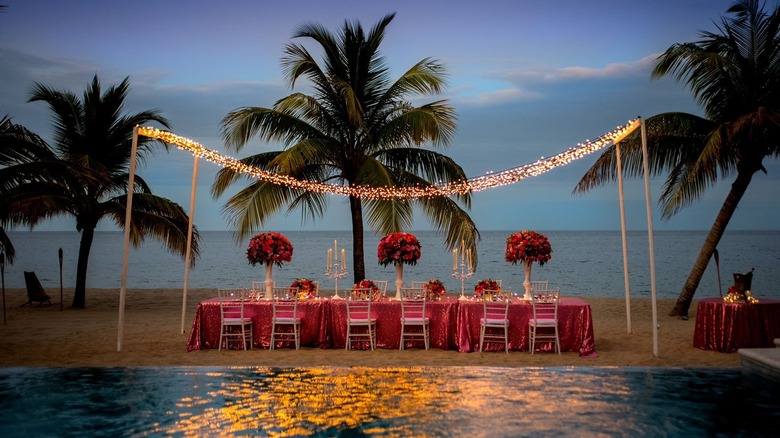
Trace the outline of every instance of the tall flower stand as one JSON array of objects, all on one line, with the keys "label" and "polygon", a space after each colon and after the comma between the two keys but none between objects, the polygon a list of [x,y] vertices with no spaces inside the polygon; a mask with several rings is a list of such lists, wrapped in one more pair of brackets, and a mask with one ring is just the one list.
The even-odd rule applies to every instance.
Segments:
[{"label": "tall flower stand", "polygon": [[265,294],[266,298],[273,298],[273,291],[274,281],[272,277],[273,263],[269,262],[265,262]]},{"label": "tall flower stand", "polygon": [[532,300],[532,292],[531,273],[532,261],[528,260],[523,262],[524,272],[524,279],[523,284],[525,291],[524,295],[523,300],[528,301]]},{"label": "tall flower stand", "polygon": [[395,268],[396,278],[395,282],[396,290],[396,295],[395,300],[401,300],[401,290],[403,287],[403,263],[396,261],[395,264]]}]

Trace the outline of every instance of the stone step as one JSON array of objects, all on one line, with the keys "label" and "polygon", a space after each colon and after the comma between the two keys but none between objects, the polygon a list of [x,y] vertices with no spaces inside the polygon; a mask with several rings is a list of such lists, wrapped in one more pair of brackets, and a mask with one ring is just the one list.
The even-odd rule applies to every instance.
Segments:
[{"label": "stone step", "polygon": [[738,350],[741,360],[742,368],[748,371],[755,372],[773,380],[780,382],[780,339],[775,339],[774,342],[777,348],[743,348]]}]

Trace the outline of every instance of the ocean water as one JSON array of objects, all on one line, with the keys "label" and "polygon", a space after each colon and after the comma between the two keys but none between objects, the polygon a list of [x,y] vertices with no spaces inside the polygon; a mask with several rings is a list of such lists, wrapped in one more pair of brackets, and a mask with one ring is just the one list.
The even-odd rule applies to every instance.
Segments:
[{"label": "ocean water", "polygon": [[9,368],[0,370],[0,437],[74,436],[85,437],[122,436],[409,436],[522,437],[594,436],[671,437],[728,436],[761,437],[777,436],[780,413],[776,382],[732,368],[482,368],[478,367],[344,368],[258,368],[148,367],[140,368]]},{"label": "ocean water", "polygon": [[[620,231],[541,231],[549,237],[553,250],[552,260],[543,266],[533,265],[532,276],[533,280],[548,280],[566,296],[622,297],[624,293],[623,257]],[[752,291],[757,298],[780,298],[780,231],[727,231],[719,245],[720,263],[720,282],[714,261],[710,263],[697,291],[696,298],[719,297],[719,285],[724,295],[733,283],[732,274],[755,268]],[[66,288],[74,288],[79,238],[78,232],[36,232],[17,231],[9,233],[17,251],[17,262],[5,268],[4,280],[6,288],[24,288],[23,271],[35,271],[45,289],[60,288],[58,249],[63,248],[62,284]],[[189,288],[209,288],[250,286],[252,280],[264,280],[263,267],[249,265],[245,256],[246,241],[236,242],[231,232],[201,232],[201,255],[189,274]],[[273,276],[278,284],[287,285],[297,277],[318,280],[322,289],[333,289],[334,281],[325,276],[326,253],[336,240],[347,252],[348,276],[339,282],[340,290],[352,284],[351,258],[352,252],[351,231],[291,231],[284,233],[294,246],[293,260],[280,268],[274,267]],[[706,231],[655,231],[656,294],[660,298],[676,298],[688,275],[706,235]],[[151,240],[130,251],[127,288],[182,288],[184,279],[184,259],[166,251],[160,243]],[[522,292],[523,268],[504,261],[505,240],[513,231],[483,231],[478,246],[478,266],[472,277],[463,281],[466,293],[472,292],[477,281],[484,278],[501,279],[505,288]],[[444,246],[442,237],[434,231],[414,231],[422,245],[422,256],[417,266],[404,266],[404,281],[440,278],[450,292],[460,293],[461,281],[452,277],[452,255]],[[91,252],[87,285],[93,288],[119,288],[121,284],[123,232],[97,232]],[[632,297],[651,297],[648,236],[646,231],[629,231],[628,236],[629,277]],[[395,274],[393,266],[383,267],[377,263],[376,250],[380,237],[366,233],[364,246],[367,278],[394,281]]]}]

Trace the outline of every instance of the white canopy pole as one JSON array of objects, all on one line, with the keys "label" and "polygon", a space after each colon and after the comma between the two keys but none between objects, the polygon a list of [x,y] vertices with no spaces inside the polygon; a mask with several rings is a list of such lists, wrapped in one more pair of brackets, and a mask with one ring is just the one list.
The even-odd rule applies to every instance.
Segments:
[{"label": "white canopy pole", "polygon": [[621,219],[622,243],[624,271],[624,281],[626,305],[627,332],[632,333],[630,303],[630,290],[628,266],[626,227],[624,200],[623,180],[622,175],[622,164],[619,143],[626,137],[636,130],[640,125],[641,118],[637,118],[632,123],[624,132],[612,140],[616,148],[617,170],[617,174],[619,193],[619,199]]},{"label": "white canopy pole", "polygon": [[644,176],[644,180],[646,196],[646,203],[650,266],[651,290],[652,303],[653,355],[659,357],[658,342],[657,306],[656,291],[656,283],[655,266],[652,209],[649,180],[649,171],[647,141],[646,126],[644,119],[640,119],[643,158]]},{"label": "white canopy pole", "polygon": [[184,334],[187,301],[188,285],[189,270],[191,262],[191,252],[193,228],[194,214],[195,210],[196,190],[199,158],[198,155],[194,154],[194,159],[192,183],[190,208],[188,229],[187,242],[185,261],[184,284],[183,289],[182,307],[181,326],[181,334]]},{"label": "white canopy pole", "polygon": [[132,148],[130,159],[130,169],[128,183],[124,237],[124,245],[119,307],[117,343],[117,351],[122,351],[124,331],[124,316],[129,252],[129,240],[131,221],[132,202],[134,190],[134,181],[136,165],[136,160],[138,140],[138,125],[133,130]]},{"label": "white canopy pole", "polygon": [[626,310],[626,314],[627,334],[632,332],[631,314],[630,299],[630,292],[629,271],[627,247],[626,220],[624,201],[624,195],[622,171],[622,165],[619,142],[615,142],[616,152],[619,198],[621,227],[623,257],[624,281]]}]

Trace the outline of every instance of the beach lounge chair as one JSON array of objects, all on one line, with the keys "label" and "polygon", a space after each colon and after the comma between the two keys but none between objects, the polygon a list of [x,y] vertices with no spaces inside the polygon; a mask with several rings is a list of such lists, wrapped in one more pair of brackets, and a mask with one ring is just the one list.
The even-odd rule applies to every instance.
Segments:
[{"label": "beach lounge chair", "polygon": [[21,306],[32,305],[33,302],[37,302],[41,305],[46,302],[51,305],[50,297],[45,292],[35,273],[24,271],[24,276],[27,290],[28,302]]}]

